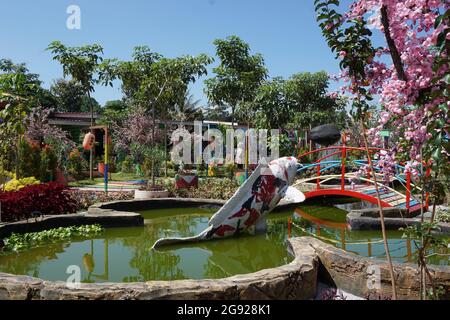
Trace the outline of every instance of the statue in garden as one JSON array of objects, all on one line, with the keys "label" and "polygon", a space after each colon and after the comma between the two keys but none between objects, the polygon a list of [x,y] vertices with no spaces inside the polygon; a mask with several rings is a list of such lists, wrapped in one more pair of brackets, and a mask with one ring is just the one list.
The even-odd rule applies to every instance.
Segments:
[{"label": "statue in garden", "polygon": [[166,245],[184,242],[193,242],[224,238],[236,235],[242,232],[249,231],[253,228],[255,232],[260,232],[265,231],[266,217],[277,205],[283,198],[288,201],[295,203],[299,203],[305,201],[305,196],[299,191],[291,186],[295,178],[297,170],[297,159],[290,157],[286,157],[272,161],[268,164],[261,164],[257,167],[249,178],[236,192],[218,212],[210,219],[208,228],[196,236],[187,238],[164,238],[157,241],[152,247],[155,248]]}]

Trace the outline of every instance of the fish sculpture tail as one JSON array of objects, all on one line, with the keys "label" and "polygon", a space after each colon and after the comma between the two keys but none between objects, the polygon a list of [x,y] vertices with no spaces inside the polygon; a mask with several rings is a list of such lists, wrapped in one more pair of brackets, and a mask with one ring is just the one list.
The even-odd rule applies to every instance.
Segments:
[{"label": "fish sculpture tail", "polygon": [[191,237],[182,237],[164,238],[157,240],[152,247],[152,250],[155,250],[160,247],[165,246],[174,245],[180,243],[193,243],[203,241],[207,238],[206,237],[213,227],[211,226],[210,226],[201,233],[195,236]]}]

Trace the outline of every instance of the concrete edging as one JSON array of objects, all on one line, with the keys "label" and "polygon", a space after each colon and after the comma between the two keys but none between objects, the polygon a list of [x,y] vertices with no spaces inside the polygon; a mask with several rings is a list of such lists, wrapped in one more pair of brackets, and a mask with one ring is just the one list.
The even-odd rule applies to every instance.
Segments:
[{"label": "concrete edging", "polygon": [[276,268],[262,270],[251,274],[239,275],[222,279],[196,280],[153,281],[138,283],[113,283],[81,284],[76,288],[68,288],[65,283],[60,281],[56,282],[43,280],[26,276],[18,276],[0,273],[0,299],[11,299],[18,300],[27,299],[48,300],[121,299],[136,299],[141,300],[164,299],[222,299],[243,300],[266,299],[311,299],[315,297],[317,288],[318,258],[312,247],[307,244],[309,239],[301,238],[289,239],[288,246],[289,250],[294,254],[295,259],[289,264]]},{"label": "concrete edging", "polygon": [[[381,230],[381,222],[379,215],[378,208],[368,208],[370,209],[353,210],[348,213],[346,218],[351,230]],[[417,213],[413,216],[408,216],[406,209],[390,208],[383,208],[385,226],[387,230],[397,230],[409,226],[421,224],[421,220]],[[450,235],[450,223],[437,223],[440,230],[436,232],[436,234],[443,235]]]}]

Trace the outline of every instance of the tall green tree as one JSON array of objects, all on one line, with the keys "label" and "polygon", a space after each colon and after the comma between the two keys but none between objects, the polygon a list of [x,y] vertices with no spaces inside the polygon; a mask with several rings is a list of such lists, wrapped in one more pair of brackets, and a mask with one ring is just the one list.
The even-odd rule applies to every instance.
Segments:
[{"label": "tall green tree", "polygon": [[[205,80],[206,87],[205,92],[211,104],[216,105],[225,105],[231,107],[232,120],[234,124],[235,118],[235,113],[237,108],[246,108],[255,98],[257,90],[267,76],[267,70],[265,67],[263,57],[259,54],[251,55],[249,45],[236,36],[231,36],[226,39],[218,39],[214,41],[216,48],[216,53],[220,61],[219,66],[213,69],[215,77]],[[245,113],[243,109],[240,114]]]},{"label": "tall green tree", "polygon": [[[122,82],[122,89],[126,97],[132,101],[134,105],[145,107],[150,113],[155,128],[157,116],[167,118],[168,111],[172,109],[178,104],[183,104],[186,93],[190,83],[194,82],[197,78],[207,73],[206,66],[211,62],[211,58],[206,55],[202,54],[196,57],[186,56],[170,59],[152,51],[146,46],[135,47],[132,61],[112,61],[109,71],[111,73],[110,78],[119,78]],[[152,170],[151,175],[152,187],[155,187],[155,161],[152,155]],[[154,129],[153,131],[152,144],[153,149],[155,146]]]},{"label": "tall green tree", "polygon": [[[100,83],[103,84],[112,85],[112,82],[107,78],[103,77],[102,69],[101,68],[103,49],[100,45],[96,44],[79,47],[67,47],[59,41],[53,41],[47,48],[53,55],[53,59],[59,61],[63,68],[63,76],[69,76],[81,86],[88,100],[89,109],[91,114],[91,126],[94,126],[94,107],[91,101],[91,94],[94,90],[95,85]],[[90,155],[90,179],[93,179],[93,151],[91,148]]]},{"label": "tall green tree", "polygon": [[256,96],[253,102],[249,104],[247,115],[252,121],[253,125],[260,128],[308,128],[327,123],[333,123],[342,128],[347,126],[348,115],[345,109],[346,103],[345,99],[336,95],[328,94],[329,76],[324,72],[311,73],[310,72],[293,74],[288,80],[278,77],[264,82],[259,88]]},{"label": "tall green tree", "polygon": [[39,104],[39,99],[42,95],[41,83],[37,74],[30,73],[24,64],[14,64],[10,59],[1,59],[0,64],[0,158],[8,155],[10,147],[15,148],[15,169],[17,178],[20,178],[19,165],[21,160],[20,147],[26,128],[24,119],[34,105]]},{"label": "tall green tree", "polygon": [[311,128],[315,126],[331,122],[336,124],[340,127],[345,127],[346,123],[346,117],[347,113],[345,110],[346,101],[341,98],[332,96],[328,94],[329,84],[329,76],[325,71],[312,73],[308,72],[297,73],[291,76],[285,83],[285,88],[286,100],[292,116],[289,126],[299,128]]},{"label": "tall green tree", "polygon": [[286,97],[286,81],[283,79],[278,77],[265,82],[259,89],[254,101],[250,106],[253,111],[253,116],[251,117],[255,126],[259,128],[282,128],[286,126],[290,119],[289,106]]},{"label": "tall green tree", "polygon": [[59,112],[81,112],[81,110],[85,93],[81,85],[77,81],[73,80],[57,79],[59,80],[54,81],[50,88],[50,91],[56,100],[57,104],[55,110]]},{"label": "tall green tree", "polygon": [[101,111],[101,117],[100,122],[107,125],[112,125],[121,127],[123,125],[123,121],[127,118],[130,108],[129,104],[123,100],[112,100],[106,102]]}]

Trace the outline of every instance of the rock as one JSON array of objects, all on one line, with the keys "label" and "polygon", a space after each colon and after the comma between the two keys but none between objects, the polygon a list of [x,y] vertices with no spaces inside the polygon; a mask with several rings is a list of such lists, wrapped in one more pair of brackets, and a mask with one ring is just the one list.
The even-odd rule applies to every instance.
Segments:
[{"label": "rock", "polygon": [[319,144],[324,146],[328,146],[334,144],[340,140],[341,136],[339,129],[334,125],[332,124],[326,124],[314,128],[311,130],[310,135],[312,141]]},{"label": "rock", "polygon": [[[363,297],[370,293],[374,293],[389,297],[392,296],[390,277],[388,266],[386,261],[366,258],[343,250],[322,242],[314,238],[310,238],[310,243],[318,255],[320,262],[323,267],[321,276],[330,279],[336,287],[358,296]],[[394,266],[396,277],[398,299],[419,299],[420,275],[417,265],[410,263],[395,263]],[[442,299],[450,299],[450,267],[431,265],[427,265],[433,277],[435,284],[444,288],[445,294]],[[373,270],[380,270],[380,289],[374,289],[370,280],[372,276]]]}]

